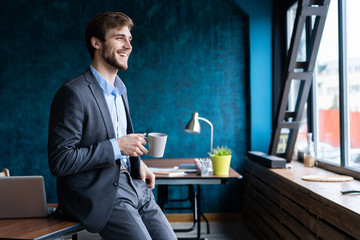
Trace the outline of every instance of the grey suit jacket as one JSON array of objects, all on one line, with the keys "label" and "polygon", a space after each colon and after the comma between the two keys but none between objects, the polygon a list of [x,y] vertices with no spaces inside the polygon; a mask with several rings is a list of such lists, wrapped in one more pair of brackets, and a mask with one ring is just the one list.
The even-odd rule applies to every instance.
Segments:
[{"label": "grey suit jacket", "polygon": [[[48,148],[48,158],[50,170],[57,179],[58,206],[60,215],[81,221],[90,232],[98,232],[102,230],[110,216],[113,207],[118,184],[118,180],[120,171],[119,166],[115,164],[113,149],[109,139],[116,137],[108,108],[101,88],[89,69],[87,71],[62,85],[56,94],[51,107],[49,125]],[[131,165],[131,174],[133,178],[139,178],[140,158],[131,157],[130,161]],[[128,134],[134,132],[130,117],[127,96],[123,94],[127,118]]]}]

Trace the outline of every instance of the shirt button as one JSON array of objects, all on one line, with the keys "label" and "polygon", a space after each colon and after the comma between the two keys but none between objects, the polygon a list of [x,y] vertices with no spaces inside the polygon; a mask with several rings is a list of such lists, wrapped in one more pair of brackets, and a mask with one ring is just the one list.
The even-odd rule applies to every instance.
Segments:
[{"label": "shirt button", "polygon": [[114,186],[118,186],[119,184],[118,180],[117,182],[116,180],[113,184]]}]

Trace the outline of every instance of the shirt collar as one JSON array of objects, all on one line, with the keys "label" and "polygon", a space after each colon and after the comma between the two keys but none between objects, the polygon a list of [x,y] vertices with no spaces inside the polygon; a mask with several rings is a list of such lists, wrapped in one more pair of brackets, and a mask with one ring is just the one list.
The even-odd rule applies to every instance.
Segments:
[{"label": "shirt collar", "polygon": [[122,95],[122,94],[127,92],[125,84],[124,84],[120,78],[116,75],[115,82],[115,87],[110,84],[92,65],[90,65],[90,69],[94,76],[97,81],[102,89],[104,93],[104,94],[109,95],[115,90],[115,93]]}]

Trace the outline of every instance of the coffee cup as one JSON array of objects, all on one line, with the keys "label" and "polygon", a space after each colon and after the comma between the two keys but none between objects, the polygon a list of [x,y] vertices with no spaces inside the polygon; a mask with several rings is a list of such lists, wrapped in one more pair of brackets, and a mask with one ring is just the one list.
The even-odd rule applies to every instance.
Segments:
[{"label": "coffee cup", "polygon": [[163,157],[165,149],[167,139],[167,135],[163,133],[157,133],[153,132],[155,133],[149,133],[147,138],[149,146],[149,150],[150,156],[155,158],[159,158]]}]

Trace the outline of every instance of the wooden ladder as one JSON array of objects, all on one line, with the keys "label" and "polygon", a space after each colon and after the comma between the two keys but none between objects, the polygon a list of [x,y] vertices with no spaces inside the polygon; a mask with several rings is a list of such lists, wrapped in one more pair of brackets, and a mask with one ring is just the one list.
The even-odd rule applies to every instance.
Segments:
[{"label": "wooden ladder", "polygon": [[[297,136],[301,123],[304,107],[309,95],[317,55],[320,43],[330,2],[330,0],[299,0],[297,8],[294,26],[287,58],[283,84],[275,121],[273,127],[272,136],[269,150],[269,154],[284,158],[289,162],[291,161]],[[289,111],[289,95],[291,84],[295,81],[299,82],[299,86],[295,106],[293,111]],[[297,61],[302,34],[305,29],[307,32],[306,37],[308,42],[306,45],[307,54],[306,55],[306,61]],[[280,141],[281,133],[286,131],[288,133],[285,152],[277,152],[279,141]],[[314,25],[311,24],[314,19]]]}]

